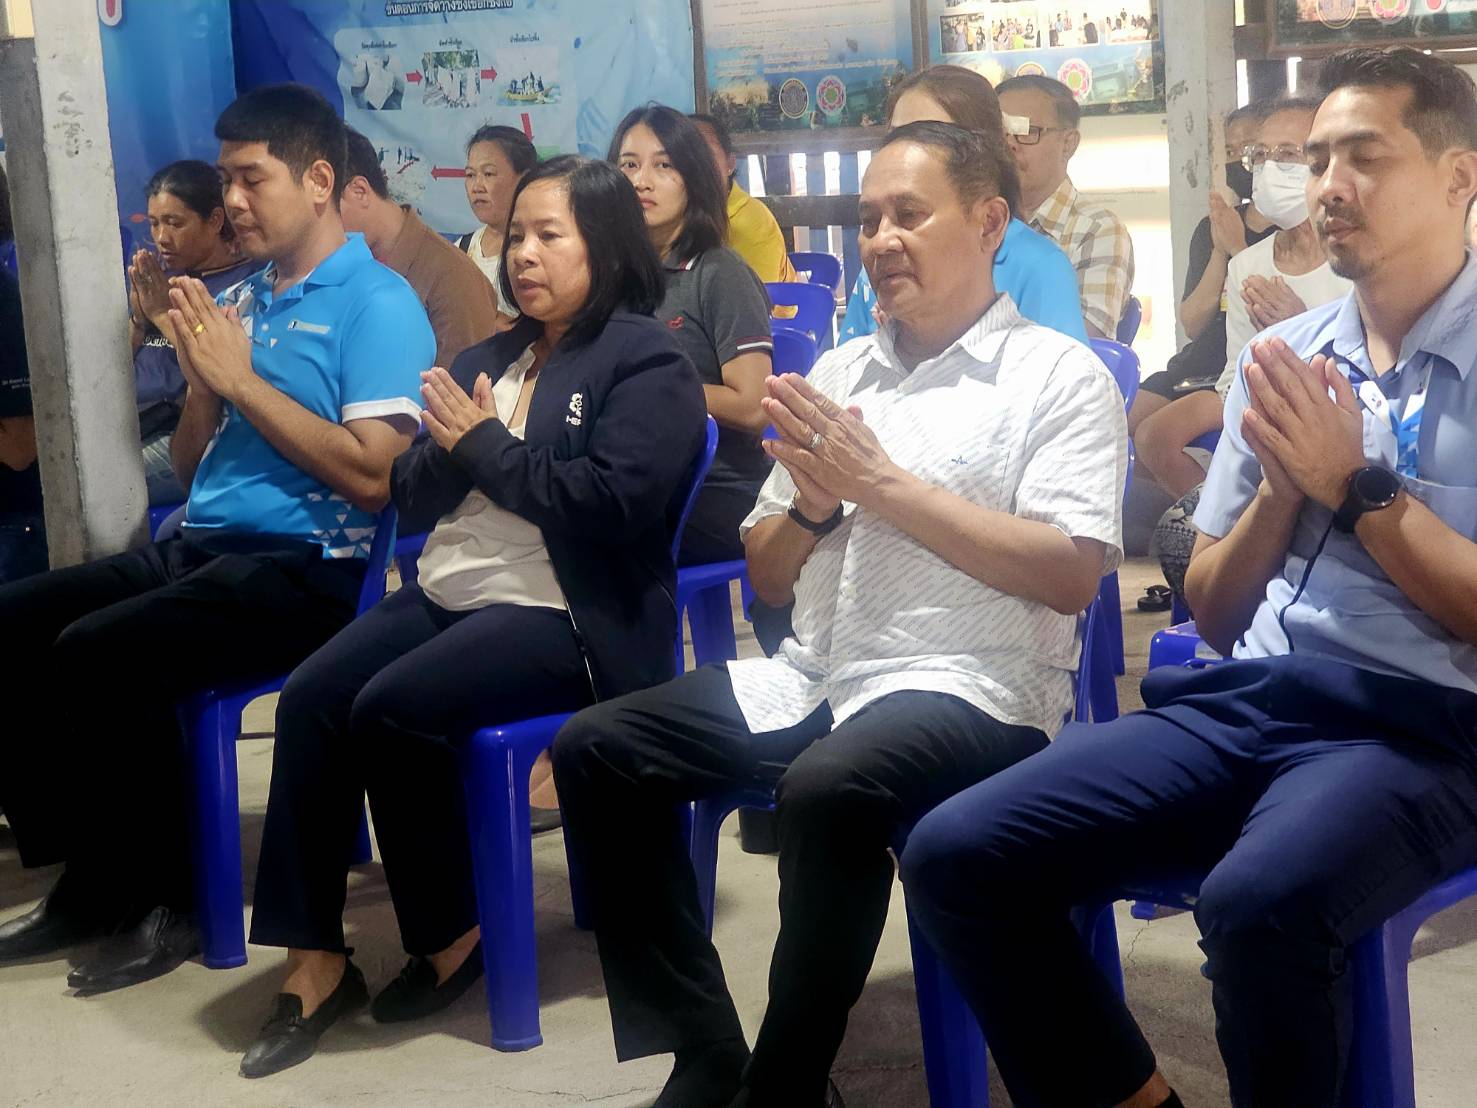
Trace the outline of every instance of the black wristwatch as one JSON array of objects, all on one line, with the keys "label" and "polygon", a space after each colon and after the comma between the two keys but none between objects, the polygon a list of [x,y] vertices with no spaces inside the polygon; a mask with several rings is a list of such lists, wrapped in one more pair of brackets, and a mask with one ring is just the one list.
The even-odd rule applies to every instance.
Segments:
[{"label": "black wristwatch", "polygon": [[1369,512],[1389,507],[1397,498],[1403,486],[1399,476],[1392,471],[1381,466],[1366,466],[1354,472],[1349,481],[1348,492],[1333,521],[1336,528],[1345,533],[1353,533],[1360,517]]},{"label": "black wristwatch", "polygon": [[818,536],[823,536],[834,530],[843,521],[843,509],[840,503],[828,518],[818,523],[811,520],[801,513],[792,500],[788,513],[789,518],[806,530]]}]

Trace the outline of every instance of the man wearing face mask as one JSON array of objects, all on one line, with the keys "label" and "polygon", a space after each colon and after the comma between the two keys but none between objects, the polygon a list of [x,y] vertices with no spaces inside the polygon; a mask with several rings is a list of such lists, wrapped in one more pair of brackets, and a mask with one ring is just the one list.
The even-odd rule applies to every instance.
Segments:
[{"label": "man wearing face mask", "polygon": [[1331,271],[1310,221],[1306,190],[1309,175],[1304,148],[1318,103],[1310,100],[1283,100],[1272,106],[1262,123],[1257,143],[1248,148],[1247,158],[1252,167],[1252,205],[1278,227],[1277,233],[1243,250],[1229,261],[1226,283],[1226,338],[1222,358],[1223,371],[1215,394],[1205,390],[1182,397],[1140,424],[1134,436],[1138,459],[1165,490],[1178,499],[1195,489],[1205,477],[1199,461],[1184,452],[1186,446],[1200,436],[1220,429],[1223,398],[1234,376],[1237,356],[1259,331],[1347,294],[1350,283]]},{"label": "man wearing face mask", "polygon": [[1149,417],[1198,387],[1212,388],[1224,365],[1226,337],[1223,298],[1229,262],[1242,251],[1274,233],[1276,226],[1251,203],[1252,173],[1243,163],[1244,150],[1255,143],[1268,105],[1264,101],[1238,108],[1228,116],[1225,126],[1226,154],[1225,183],[1238,200],[1233,208],[1218,191],[1212,191],[1210,213],[1195,227],[1190,244],[1183,296],[1178,309],[1178,318],[1190,341],[1168,361],[1164,369],[1144,379],[1127,418],[1130,435]]}]

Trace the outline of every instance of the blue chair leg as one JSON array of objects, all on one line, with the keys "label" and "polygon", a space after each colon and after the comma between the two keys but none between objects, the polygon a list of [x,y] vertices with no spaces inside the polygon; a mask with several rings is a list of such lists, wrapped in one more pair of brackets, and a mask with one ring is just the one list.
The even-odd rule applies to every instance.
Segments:
[{"label": "blue chair leg", "polygon": [[370,863],[373,859],[373,854],[368,822],[367,810],[361,817],[352,861],[352,865],[361,865]]},{"label": "blue chair leg", "polygon": [[710,937],[713,929],[716,888],[718,843],[722,823],[734,808],[720,799],[699,800],[692,806],[691,857],[696,879],[699,900]]},{"label": "blue chair leg", "polygon": [[1102,613],[1105,619],[1107,643],[1113,673],[1120,676],[1125,674],[1125,653],[1122,608],[1118,574],[1116,571],[1103,578],[1100,588],[1100,594],[1102,598]]},{"label": "blue chair leg", "polygon": [[211,698],[195,698],[180,710],[190,745],[194,785],[191,798],[196,910],[205,966],[216,969],[232,968],[246,964],[238,785],[235,745],[240,732],[240,705]]},{"label": "blue chair leg", "polygon": [[1350,951],[1355,1010],[1354,1036],[1341,1102],[1347,1108],[1358,1108],[1376,1104],[1393,1108],[1415,1108],[1414,1082],[1407,970],[1419,918],[1403,913],[1357,942]]},{"label": "blue chair leg", "polygon": [[1105,623],[1099,622],[1083,646],[1084,652],[1090,651],[1088,696],[1094,722],[1103,723],[1118,718],[1118,708],[1116,684],[1111,667],[1111,631]]},{"label": "blue chair leg", "polygon": [[734,659],[736,655],[736,644],[729,587],[726,583],[705,589],[692,596],[688,608],[688,616],[691,627],[695,666]]},{"label": "blue chair leg", "polygon": [[583,931],[593,930],[594,926],[592,911],[590,906],[587,882],[584,872],[575,855],[568,850],[569,842],[565,837],[567,869],[571,892],[573,918],[576,928]]},{"label": "blue chair leg", "polygon": [[990,1103],[985,1040],[974,1015],[927,941],[917,930],[909,913],[908,926],[930,1104],[934,1108],[985,1108]]},{"label": "blue chair leg", "polygon": [[528,798],[532,755],[523,756],[479,732],[463,750],[465,793],[485,968],[492,1047],[505,1051],[525,1050],[541,1045],[534,925],[532,856]]},{"label": "blue chair leg", "polygon": [[1111,901],[1103,905],[1075,909],[1072,914],[1073,921],[1086,942],[1092,959],[1120,997],[1124,995],[1125,990],[1120,951],[1118,946],[1114,913],[1114,905]]}]

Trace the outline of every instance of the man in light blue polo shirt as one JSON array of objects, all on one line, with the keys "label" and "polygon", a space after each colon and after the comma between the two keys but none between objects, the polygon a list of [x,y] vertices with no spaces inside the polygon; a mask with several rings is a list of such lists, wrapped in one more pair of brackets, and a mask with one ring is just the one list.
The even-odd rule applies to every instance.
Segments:
[{"label": "man in light blue polo shirt", "polygon": [[973,1005],[1012,1098],[1030,1104],[1179,1105],[1125,1004],[1095,967],[1069,922],[1068,907],[1164,873],[1205,873],[1195,908],[1233,1105],[1334,1108],[1353,1041],[1349,946],[1444,879],[1477,863],[1477,306],[1477,259],[1466,250],[1466,223],[1477,188],[1477,89],[1450,63],[1414,50],[1358,50],[1331,57],[1320,74],[1325,95],[1308,140],[1310,210],[1333,269],[1355,283],[1351,296],[1263,332],[1243,354],[1196,522],[1201,533],[1185,581],[1205,638],[1234,659],[1204,670],[1156,669],[1142,686],[1147,709],[1104,726],[1067,728],[1050,748],[946,803],[918,824],[903,858],[903,878],[919,925],[942,954]]},{"label": "man in light blue polo shirt", "polygon": [[343,124],[323,97],[299,85],[258,89],[239,98],[217,121],[224,203],[243,251],[266,266],[218,305],[199,280],[174,279],[169,326],[189,392],[171,445],[175,472],[191,491],[181,536],[92,564],[55,571],[0,588],[0,672],[28,695],[14,698],[0,732],[0,799],[27,867],[65,861],[66,871],[42,904],[0,926],[0,960],[46,955],[96,936],[117,933],[94,958],[70,972],[68,984],[87,993],[120,988],[170,971],[199,946],[194,922],[177,701],[203,688],[290,671],[353,616],[377,513],[388,500],[390,466],[415,433],[421,373],[430,367],[436,346],[424,309],[404,279],[374,261],[361,236],[345,236],[338,209],[346,152]]}]

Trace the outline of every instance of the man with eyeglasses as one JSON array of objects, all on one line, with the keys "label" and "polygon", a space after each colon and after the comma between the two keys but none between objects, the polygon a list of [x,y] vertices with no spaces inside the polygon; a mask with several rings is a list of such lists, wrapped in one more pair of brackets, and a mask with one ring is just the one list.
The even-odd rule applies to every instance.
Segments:
[{"label": "man with eyeglasses", "polygon": [[914,828],[901,863],[914,923],[936,949],[979,1018],[994,1061],[1015,1104],[1179,1108],[1128,1005],[1098,969],[1069,920],[1069,907],[1164,873],[1203,872],[1195,909],[1230,1095],[1200,1098],[1241,1108],[1330,1108],[1347,1102],[1356,997],[1350,947],[1433,886],[1477,863],[1477,355],[1477,257],[1467,249],[1466,226],[1477,190],[1477,88],[1457,66],[1421,51],[1356,49],[1327,58],[1319,76],[1326,97],[1299,143],[1308,149],[1305,189],[1318,237],[1335,270],[1354,282],[1350,295],[1279,324],[1239,354],[1222,436],[1200,505],[1189,586],[1202,636],[1235,658],[1203,670],[1161,666],[1143,681],[1144,710],[1094,727],[1069,727],[1046,749],[944,802]]},{"label": "man with eyeglasses", "polygon": [[1054,239],[1068,254],[1076,268],[1083,313],[1090,337],[1113,338],[1132,288],[1134,270],[1132,242],[1124,224],[1111,211],[1086,203],[1067,174],[1068,164],[1080,144],[1081,109],[1069,88],[1059,80],[1037,75],[1012,77],[996,87],[1003,113],[1028,120],[1027,128],[1006,129],[1022,183],[1022,216],[1035,229]]},{"label": "man with eyeglasses", "polygon": [[1223,370],[1215,391],[1191,392],[1144,421],[1134,432],[1138,459],[1164,489],[1178,500],[1195,490],[1205,478],[1200,462],[1184,452],[1187,445],[1202,435],[1221,429],[1223,400],[1231,385],[1240,353],[1258,332],[1308,310],[1345,296],[1351,284],[1331,270],[1310,221],[1306,189],[1308,170],[1304,148],[1319,102],[1296,99],[1273,104],[1259,128],[1258,141],[1245,148],[1243,164],[1252,174],[1253,205],[1279,229],[1273,235],[1246,248],[1229,261],[1226,282],[1226,340],[1222,358]]}]

